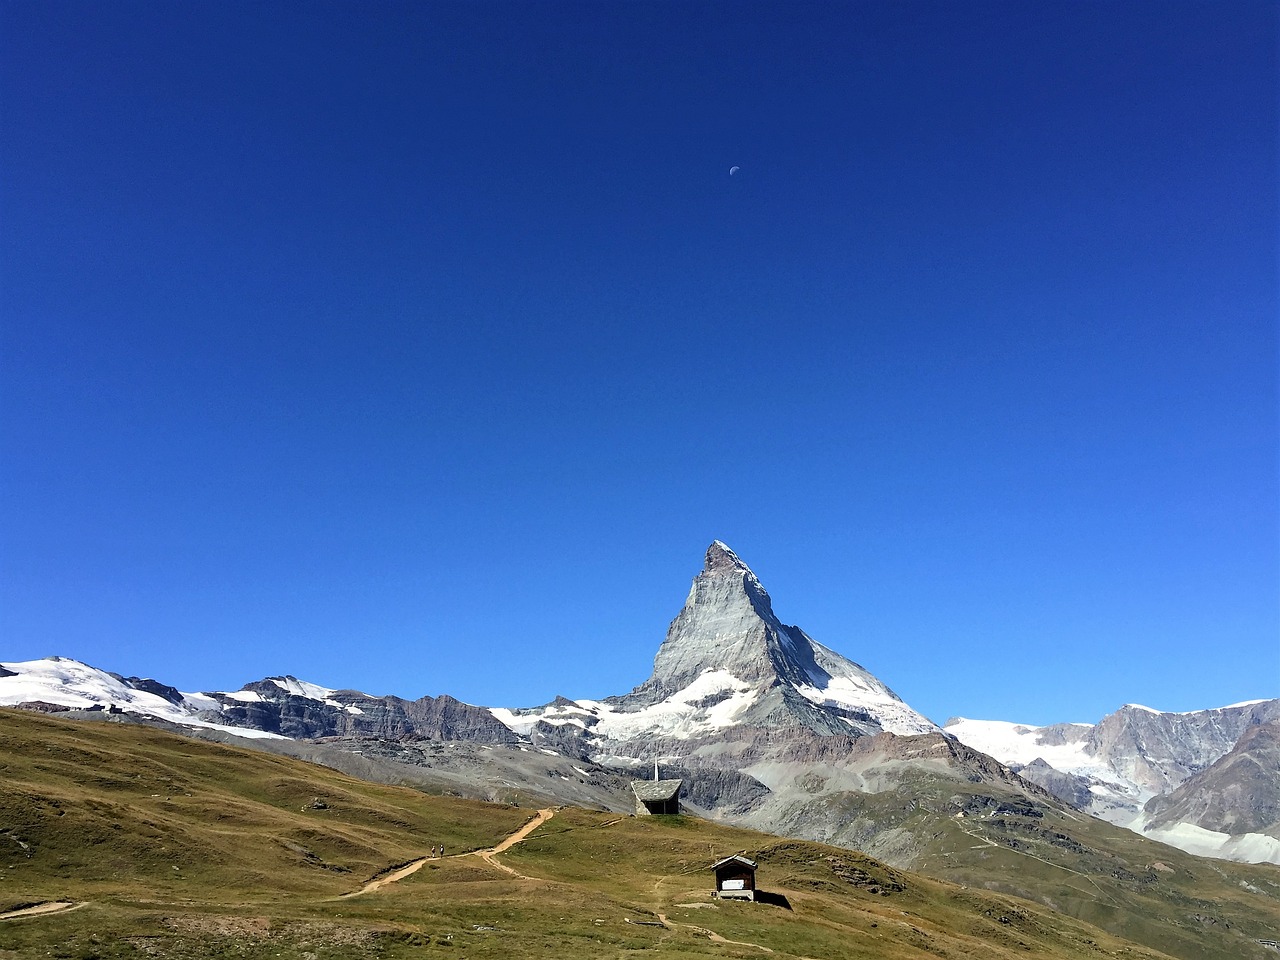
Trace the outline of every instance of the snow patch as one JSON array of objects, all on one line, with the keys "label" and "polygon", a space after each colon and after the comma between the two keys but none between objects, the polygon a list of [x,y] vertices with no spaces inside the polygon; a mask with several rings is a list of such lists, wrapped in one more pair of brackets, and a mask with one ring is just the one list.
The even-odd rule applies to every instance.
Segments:
[{"label": "snow patch", "polygon": [[[1107,766],[1088,753],[1083,738],[1059,744],[1042,743],[1042,727],[1003,721],[956,718],[949,722],[944,730],[966,745],[990,756],[1007,765],[1026,765],[1037,759],[1042,759],[1059,770],[1085,776],[1103,774],[1114,775]],[[1088,726],[1081,728],[1081,735],[1087,732]]]},{"label": "snow patch", "polygon": [[203,693],[184,693],[180,694],[187,705],[198,711],[209,711],[220,712],[222,708],[220,703],[211,696]]},{"label": "snow patch", "polygon": [[229,699],[243,702],[264,702],[265,698],[260,693],[253,691],[240,690],[221,694]]},{"label": "snow patch", "polygon": [[[831,676],[824,686],[817,685],[828,678],[809,674],[811,684],[795,685],[796,692],[817,705],[853,710],[867,713],[876,718],[884,731],[902,735],[915,735],[934,731],[936,727],[907,706],[882,685],[872,683],[853,675]],[[843,718],[852,725],[853,721]]]},{"label": "snow patch", "polygon": [[573,725],[585,730],[587,726],[587,722],[593,715],[589,709],[584,709],[578,702],[567,705],[560,703],[537,708],[520,709],[516,710],[498,707],[487,708],[492,716],[519,736],[529,736],[536,724],[542,722],[554,726]]},{"label": "snow patch", "polygon": [[[582,705],[596,708],[599,720],[593,731],[609,739],[626,740],[644,736],[686,739],[732,726],[737,717],[755,702],[756,695],[751,686],[724,670],[707,669],[686,687],[662,701],[634,712],[618,711],[609,705],[594,701],[579,701]],[[719,696],[724,697],[707,707],[699,704]]]},{"label": "snow patch", "polygon": [[290,694],[322,702],[328,701],[336,691],[289,676],[269,678],[269,681]]},{"label": "snow patch", "polygon": [[340,703],[332,697],[338,691],[297,679],[292,676],[268,678],[270,682],[289,694],[316,701],[328,706],[340,709],[352,715],[362,715],[363,711],[357,707]]},{"label": "snow patch", "polygon": [[938,726],[911,708],[887,686],[863,667],[829,648],[809,639],[815,661],[821,672],[808,672],[809,684],[796,684],[797,691],[814,703],[870,715],[884,731],[900,735],[913,735],[936,732]]},{"label": "snow patch", "polygon": [[1209,830],[1186,822],[1155,829],[1145,829],[1145,824],[1137,823],[1132,827],[1147,837],[1170,845],[1195,855],[1248,863],[1271,863],[1280,864],[1280,839],[1257,833],[1231,835]]},{"label": "snow patch", "polygon": [[738,716],[754,702],[756,697],[752,687],[724,670],[707,669],[686,687],[660,702],[636,711],[623,711],[608,703],[587,699],[539,708],[519,710],[488,708],[491,714],[518,735],[528,736],[539,721],[554,725],[574,725],[606,738],[624,740],[645,736],[662,736],[685,739],[732,726]]}]

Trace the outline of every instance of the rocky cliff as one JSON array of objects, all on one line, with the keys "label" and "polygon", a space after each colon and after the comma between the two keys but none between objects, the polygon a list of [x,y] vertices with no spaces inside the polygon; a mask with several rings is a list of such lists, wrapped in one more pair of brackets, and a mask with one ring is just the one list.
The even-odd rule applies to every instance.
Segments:
[{"label": "rocky cliff", "polygon": [[1145,808],[1150,829],[1166,828],[1179,823],[1190,823],[1207,830],[1232,835],[1256,833],[1280,836],[1280,721],[1270,721],[1248,727],[1232,749],[1206,769],[1186,779],[1172,792],[1149,800]]},{"label": "rocky cliff", "polygon": [[1229,752],[1248,728],[1259,723],[1280,720],[1280,700],[1269,700],[1187,713],[1167,713],[1136,705],[1127,705],[1102,719],[1094,728],[1088,739],[1090,752],[1128,780],[1156,794],[1170,791]]},{"label": "rocky cliff", "polygon": [[223,723],[280,734],[295,739],[342,737],[389,739],[423,738],[439,740],[460,740],[496,744],[514,744],[520,739],[486,709],[467,704],[446,695],[409,701],[394,696],[372,697],[352,690],[332,691],[301,683],[292,677],[277,677],[251,683],[231,694],[209,694],[221,704],[215,716]]}]

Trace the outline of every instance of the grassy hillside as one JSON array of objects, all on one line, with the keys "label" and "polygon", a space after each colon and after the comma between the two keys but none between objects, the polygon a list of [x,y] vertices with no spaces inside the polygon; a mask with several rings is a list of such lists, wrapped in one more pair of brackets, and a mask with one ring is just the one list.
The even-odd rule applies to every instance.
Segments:
[{"label": "grassy hillside", "polygon": [[1257,943],[1258,938],[1274,939],[1280,927],[1280,867],[1202,859],[1052,803],[1030,803],[1025,795],[990,784],[975,785],[918,770],[905,771],[896,789],[873,794],[852,792],[827,795],[814,801],[821,809],[796,808],[794,821],[782,826],[787,833],[804,833],[805,821],[841,824],[828,839],[870,851],[901,866],[968,886],[1019,896],[1186,960],[1238,960],[1276,956]]},{"label": "grassy hillside", "polygon": [[[733,829],[691,818],[633,818],[566,808],[494,861],[459,854],[493,846],[529,820],[534,811],[442,797],[354,780],[327,768],[130,725],[74,722],[0,709],[0,912],[50,900],[79,904],[74,910],[0,921],[0,957],[349,958],[451,957],[486,958],[640,957],[917,958],[1161,958],[1164,954],[1110,937],[1092,926],[1006,895],[951,885],[895,870],[848,850]],[[712,901],[708,864],[740,849],[760,860],[759,880],[771,902],[752,904]],[[452,855],[365,896],[342,898],[382,872],[420,857],[442,840]]]}]

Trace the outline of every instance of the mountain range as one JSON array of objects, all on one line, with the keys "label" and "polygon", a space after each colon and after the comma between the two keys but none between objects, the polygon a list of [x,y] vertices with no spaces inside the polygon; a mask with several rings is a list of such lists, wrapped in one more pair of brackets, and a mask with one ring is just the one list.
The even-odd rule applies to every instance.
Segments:
[{"label": "mountain range", "polygon": [[[1271,699],[1176,715],[1128,704],[1094,724],[1067,723],[1041,727],[953,717],[942,728],[913,709],[869,671],[776,617],[770,596],[753,572],[726,544],[716,540],[657,653],[651,676],[628,694],[597,700],[560,698],[534,708],[483,708],[444,696],[414,700],[329,689],[285,675],[254,681],[233,692],[184,693],[157,680],[118,676],[63,657],[0,665],[0,703],[53,711],[76,710],[123,712],[200,730],[253,738],[336,743],[367,758],[421,766],[424,743],[466,744],[587,764],[559,774],[521,774],[491,761],[472,779],[488,793],[519,788],[521,781],[615,779],[613,785],[584,799],[608,805],[629,771],[648,769],[655,761],[688,779],[687,800],[705,815],[832,840],[848,828],[813,809],[835,795],[876,793],[906,768],[949,767],[962,777],[1042,791],[1073,808],[1201,855],[1280,863],[1280,767],[1275,762],[1280,700]],[[516,757],[516,768],[530,767],[531,757]],[[864,828],[856,839],[876,846]]]},{"label": "mountain range", "polygon": [[869,671],[779,619],[760,580],[727,545],[715,541],[657,652],[651,676],[628,693],[599,700],[559,698],[535,708],[485,708],[444,696],[411,700],[322,687],[286,675],[254,681],[236,691],[185,693],[153,679],[118,676],[66,658],[0,664],[0,703],[76,717],[100,716],[162,724],[207,738],[249,737],[258,749],[304,757],[362,777],[486,799],[568,803],[627,812],[632,805],[628,782],[660,765],[663,777],[684,779],[686,808],[700,815],[776,834],[858,848],[891,864],[1025,896],[1086,916],[1097,893],[1026,876],[1044,863],[1110,887],[1115,898],[1150,894],[1161,861],[1142,852],[1140,834],[1193,853],[1250,862],[1280,863],[1280,700],[1264,700],[1179,715],[1128,705],[1094,724],[1027,725],[956,718],[941,727],[914,710]]}]

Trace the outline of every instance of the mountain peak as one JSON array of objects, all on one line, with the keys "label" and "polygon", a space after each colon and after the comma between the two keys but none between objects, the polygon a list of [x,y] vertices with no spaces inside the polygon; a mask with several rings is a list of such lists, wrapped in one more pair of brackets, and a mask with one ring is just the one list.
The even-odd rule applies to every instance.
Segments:
[{"label": "mountain peak", "polygon": [[756,722],[768,726],[797,723],[823,733],[875,733],[883,729],[913,733],[936,729],[932,723],[915,713],[863,668],[813,641],[798,627],[784,625],[774,613],[769,596],[752,570],[723,541],[715,540],[707,550],[703,569],[694,579],[685,603],[656,654],[652,676],[624,700],[630,708],[644,708],[671,698],[706,698],[703,687],[713,682],[756,692],[743,696],[755,705],[736,716],[738,722]]},{"label": "mountain peak", "polygon": [[751,571],[728,545],[719,540],[714,540],[707,550],[705,557],[704,571],[708,572],[726,570],[735,570],[750,573]]},{"label": "mountain peak", "polygon": [[715,539],[707,549],[702,572],[694,581],[686,606],[695,603],[704,607],[709,604],[722,607],[742,608],[739,613],[749,612],[754,616],[767,621],[773,618],[770,597],[755,574],[726,543]]}]

